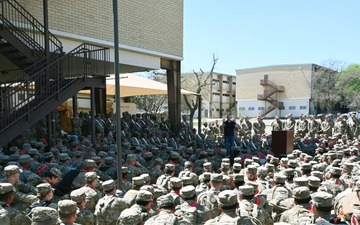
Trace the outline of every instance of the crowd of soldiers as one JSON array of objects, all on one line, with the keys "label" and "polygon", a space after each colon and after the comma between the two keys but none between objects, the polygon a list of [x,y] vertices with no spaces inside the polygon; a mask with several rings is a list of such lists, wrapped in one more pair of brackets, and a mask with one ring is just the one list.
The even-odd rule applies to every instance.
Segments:
[{"label": "crowd of soldiers", "polygon": [[[305,146],[315,146],[313,152],[297,144],[293,152],[281,158],[275,157],[271,151],[271,135],[265,134],[265,125],[260,116],[252,124],[248,117],[240,118],[233,149],[235,158],[232,163],[226,156],[227,151],[224,147],[221,126],[217,121],[205,125],[201,132],[191,129],[185,118],[181,123],[180,132],[176,134],[171,131],[169,123],[163,119],[159,121],[149,115],[131,115],[124,112],[121,125],[121,141],[122,157],[121,182],[118,182],[114,115],[102,116],[98,115],[94,118],[97,139],[95,145],[90,141],[89,131],[84,124],[82,116],[75,114],[73,120],[73,132],[56,139],[53,146],[46,146],[46,140],[23,135],[0,151],[0,224],[32,224],[36,225],[69,224],[99,225],[182,224],[360,224],[360,144],[357,138],[357,129],[351,131],[350,121],[344,122],[339,116],[331,127],[331,132],[325,133],[322,124],[333,120],[329,114],[321,123],[317,122],[315,135],[310,125],[316,119],[311,115],[306,130],[302,129],[306,119],[304,115],[296,122],[290,114],[283,123],[278,117],[271,125],[273,130],[295,130],[294,140]],[[337,123],[341,123],[342,131],[338,134]],[[260,158],[259,152],[263,153],[264,158]]]}]

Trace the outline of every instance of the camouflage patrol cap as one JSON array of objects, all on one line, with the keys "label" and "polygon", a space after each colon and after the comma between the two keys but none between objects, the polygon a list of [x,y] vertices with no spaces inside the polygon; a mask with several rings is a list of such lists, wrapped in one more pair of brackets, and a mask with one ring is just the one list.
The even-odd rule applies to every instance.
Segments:
[{"label": "camouflage patrol cap", "polygon": [[334,175],[341,175],[342,171],[343,170],[337,167],[333,167],[330,169],[330,173]]},{"label": "camouflage patrol cap", "polygon": [[242,158],[241,157],[238,157],[234,158],[234,163],[238,163],[241,164],[242,162]]},{"label": "camouflage patrol cap", "polygon": [[174,198],[170,195],[164,195],[157,198],[157,204],[159,208],[173,208],[174,206]]},{"label": "camouflage patrol cap", "polygon": [[225,163],[230,163],[230,159],[228,158],[222,158],[222,161],[220,162]]},{"label": "camouflage patrol cap", "polygon": [[19,157],[19,162],[22,163],[27,163],[32,161],[32,157],[31,159],[30,155],[26,154],[24,154]]},{"label": "camouflage patrol cap", "polygon": [[90,158],[95,161],[96,164],[101,163],[101,157],[99,156],[94,156]]},{"label": "camouflage patrol cap", "polygon": [[252,157],[253,161],[257,163],[260,163],[260,158],[258,157],[254,157],[256,156]]},{"label": "camouflage patrol cap", "polygon": [[36,146],[34,147],[45,147],[45,145],[41,140],[40,142],[36,142]]},{"label": "camouflage patrol cap", "polygon": [[6,164],[11,160],[10,157],[11,156],[5,155],[0,155],[0,163],[2,164]]},{"label": "camouflage patrol cap", "polygon": [[221,163],[221,168],[224,169],[230,169],[230,163]]},{"label": "camouflage patrol cap", "polygon": [[185,176],[185,175],[181,177],[181,178],[183,185],[184,186],[191,185],[193,184],[195,180],[194,181],[194,177],[190,176],[190,174],[187,176]]},{"label": "camouflage patrol cap", "polygon": [[121,213],[119,217],[118,222],[117,224],[122,225],[137,225],[141,223],[142,219],[141,220],[141,215],[136,209],[132,208],[127,208],[129,209],[126,209],[122,212]]},{"label": "camouflage patrol cap", "polygon": [[210,156],[214,155],[215,152],[214,149],[208,149],[207,152],[209,156],[210,154]]},{"label": "camouflage patrol cap", "polygon": [[115,184],[114,180],[110,179],[111,180],[104,181],[101,186],[103,187],[101,188],[105,191],[113,190],[115,188]]},{"label": "camouflage patrol cap", "polygon": [[136,201],[140,201],[151,202],[153,201],[153,194],[151,192],[144,190],[139,190],[136,197]]},{"label": "camouflage patrol cap", "polygon": [[253,186],[251,185],[242,185],[244,186],[240,186],[239,189],[238,187],[240,195],[249,196],[253,195],[255,192],[255,190]]},{"label": "camouflage patrol cap", "polygon": [[234,146],[233,150],[236,151],[240,151],[242,149],[238,146]]},{"label": "camouflage patrol cap", "polygon": [[219,152],[220,155],[225,156],[227,151],[226,149],[221,149]]},{"label": "camouflage patrol cap", "polygon": [[[194,164],[190,161],[186,161],[184,164],[184,167],[187,168],[191,168],[193,165]],[[205,165],[204,164],[204,166],[205,166]]]},{"label": "camouflage patrol cap", "polygon": [[86,173],[85,174],[85,180],[88,182],[90,182],[94,180],[100,178],[98,177],[96,172],[88,172]]},{"label": "camouflage patrol cap", "polygon": [[257,170],[257,174],[260,176],[266,176],[268,173],[268,171],[266,167],[260,166],[262,167],[258,167]]},{"label": "camouflage patrol cap", "polygon": [[154,156],[152,152],[148,152],[144,155],[144,159],[150,159]]},{"label": "camouflage patrol cap", "polygon": [[151,178],[149,174],[145,173],[146,174],[141,174],[140,177],[143,178],[144,182],[147,183],[151,180]]},{"label": "camouflage patrol cap", "polygon": [[211,176],[210,180],[213,182],[222,182],[223,180],[223,175],[222,174],[212,173]]},{"label": "camouflage patrol cap", "polygon": [[269,155],[266,155],[266,159],[270,160],[273,156],[271,154],[267,154]]},{"label": "camouflage patrol cap", "polygon": [[293,197],[296,199],[306,199],[310,197],[310,191],[308,187],[307,187],[301,186],[303,187],[297,187],[293,189],[292,194],[293,192]]},{"label": "camouflage patrol cap", "polygon": [[233,174],[232,176],[234,181],[236,182],[240,182],[244,181],[244,174]]},{"label": "camouflage patrol cap", "polygon": [[256,167],[253,165],[248,165],[247,167],[247,171],[251,173],[256,174],[257,172],[257,167]]},{"label": "camouflage patrol cap", "polygon": [[71,200],[75,201],[78,205],[79,204],[85,199],[86,195],[85,190],[82,188],[78,188],[80,189],[73,190],[70,194]]},{"label": "camouflage patrol cap", "polygon": [[107,156],[108,154],[104,151],[99,151],[97,155],[102,158]]},{"label": "camouflage patrol cap", "polygon": [[60,153],[58,156],[58,160],[61,161],[71,160],[70,159],[70,158],[68,154],[66,153]]},{"label": "camouflage patrol cap", "polygon": [[61,180],[62,180],[62,173],[58,168],[54,167],[52,167],[49,172]]},{"label": "camouflage patrol cap", "polygon": [[246,165],[250,165],[254,162],[252,161],[254,160],[246,158],[244,161],[244,164]]},{"label": "camouflage patrol cap", "polygon": [[304,186],[307,187],[308,185],[308,178],[304,177],[297,177],[293,179],[293,181],[296,187]]},{"label": "camouflage patrol cap", "polygon": [[270,159],[270,163],[273,163],[271,164],[275,163],[279,163],[279,158],[275,157],[273,157]]},{"label": "camouflage patrol cap", "polygon": [[165,143],[161,143],[160,147],[161,149],[165,149],[169,146]]},{"label": "camouflage patrol cap", "polygon": [[180,193],[182,197],[182,198],[187,199],[194,197],[196,193],[195,191],[195,187],[193,185],[189,185],[184,187],[180,190]]},{"label": "camouflage patrol cap", "polygon": [[58,214],[57,210],[50,207],[36,207],[31,210],[32,215],[32,219],[31,217],[32,222],[48,222],[53,221],[58,219]]},{"label": "camouflage patrol cap", "polygon": [[294,168],[296,168],[298,165],[297,161],[294,159],[292,159],[288,161],[288,163],[289,167]]},{"label": "camouflage patrol cap", "polygon": [[266,163],[265,166],[267,169],[267,170],[272,172],[275,168],[275,166],[274,165],[270,163]]},{"label": "camouflage patrol cap", "polygon": [[77,211],[78,210],[77,205],[77,203],[75,201],[71,200],[62,200],[58,202],[58,212],[62,214],[69,214]]},{"label": "camouflage patrol cap", "polygon": [[283,173],[288,177],[294,176],[295,170],[291,168],[286,168]]},{"label": "camouflage patrol cap", "polygon": [[21,169],[16,165],[9,165],[4,168],[4,172],[6,176],[10,176],[15,174],[17,173],[21,173],[23,172],[22,169]]},{"label": "camouflage patrol cap", "polygon": [[212,165],[211,162],[207,162],[203,164],[203,167],[207,169],[212,169]]},{"label": "camouflage patrol cap", "polygon": [[236,205],[238,203],[237,200],[237,195],[234,191],[230,190],[224,190],[226,191],[221,191],[218,195],[218,204],[222,206],[223,207],[228,207]]},{"label": "camouflage patrol cap", "polygon": [[114,163],[115,161],[115,159],[111,156],[109,156],[104,159],[104,163],[107,165],[110,165]]},{"label": "camouflage patrol cap", "polygon": [[187,148],[185,151],[185,153],[189,154],[193,154],[193,148]]},{"label": "camouflage patrol cap", "polygon": [[127,161],[132,161],[137,159],[136,155],[134,154],[128,154],[127,157]]},{"label": "camouflage patrol cap", "polygon": [[207,181],[210,181],[211,177],[211,173],[209,172],[205,172],[201,175],[203,175],[203,179]]},{"label": "camouflage patrol cap", "polygon": [[11,192],[11,191],[15,191],[14,186],[10,183],[0,183],[0,194],[5,194]]},{"label": "camouflage patrol cap", "polygon": [[183,183],[182,179],[175,177],[171,177],[170,180],[170,182],[173,188],[181,188],[183,184]]},{"label": "camouflage patrol cap", "polygon": [[236,170],[240,171],[242,168],[241,164],[237,163],[234,163],[233,165],[233,169]]},{"label": "camouflage patrol cap", "polygon": [[279,184],[284,184],[287,178],[287,176],[286,176],[281,173],[275,173],[274,176],[274,181]]},{"label": "camouflage patrol cap", "polygon": [[288,154],[287,157],[289,160],[294,159],[295,159],[295,158],[294,154]]},{"label": "camouflage patrol cap", "polygon": [[354,191],[360,191],[360,180],[357,180],[354,185],[353,190]]},{"label": "camouflage patrol cap", "polygon": [[121,171],[122,169],[122,173],[129,173],[128,167],[122,167]]},{"label": "camouflage patrol cap", "polygon": [[141,186],[145,184],[145,182],[143,178],[139,176],[135,177],[132,177],[132,184],[137,186]]},{"label": "camouflage patrol cap", "polygon": [[333,199],[334,199],[333,195],[326,192],[320,191],[322,192],[316,192],[311,195],[312,199],[313,202],[316,207],[331,207],[333,204]]},{"label": "camouflage patrol cap", "polygon": [[257,190],[259,185],[260,184],[254,181],[248,181],[244,184],[247,185],[253,186],[254,190]]},{"label": "camouflage patrol cap", "polygon": [[347,162],[345,163],[341,166],[349,172],[351,172],[353,170],[354,166],[354,164],[352,163]]},{"label": "camouflage patrol cap", "polygon": [[342,161],[340,159],[337,159],[333,160],[333,161],[331,165],[334,167],[340,167],[340,165]]},{"label": "camouflage patrol cap", "polygon": [[54,157],[54,156],[53,152],[46,152],[45,151],[44,156],[45,159]]},{"label": "camouflage patrol cap", "polygon": [[166,164],[165,166],[165,170],[170,171],[174,171],[175,169],[175,165],[173,164]]},{"label": "camouflage patrol cap", "polygon": [[42,183],[36,186],[36,187],[38,191],[38,193],[44,193],[55,190],[49,183]]},{"label": "camouflage patrol cap", "polygon": [[311,187],[315,187],[315,188],[320,186],[321,184],[321,179],[315,176],[309,176],[308,179],[308,186]]},{"label": "camouflage patrol cap", "polygon": [[304,170],[311,170],[312,169],[312,165],[309,163],[304,163],[301,165],[301,169]]},{"label": "camouflage patrol cap", "polygon": [[19,161],[20,155],[18,154],[11,154],[10,157],[11,161]]},{"label": "camouflage patrol cap", "polygon": [[173,159],[179,159],[180,158],[180,154],[178,152],[174,151],[173,150],[170,154],[170,158]]},{"label": "camouflage patrol cap", "polygon": [[83,166],[84,167],[89,168],[93,167],[91,168],[96,168],[97,166],[94,160],[90,159],[86,159],[85,161],[84,159]]},{"label": "camouflage patrol cap", "polygon": [[[140,187],[140,190],[145,190],[151,192],[154,196],[155,192],[155,188],[151,185],[142,185],[144,186]],[[155,196],[154,197],[155,199]]]},{"label": "camouflage patrol cap", "polygon": [[329,157],[327,158],[336,159],[337,157],[337,156],[335,152],[328,152],[327,156]]},{"label": "camouflage patrol cap", "polygon": [[20,150],[17,146],[13,146],[9,148],[9,151],[13,153],[13,152],[20,151]]}]

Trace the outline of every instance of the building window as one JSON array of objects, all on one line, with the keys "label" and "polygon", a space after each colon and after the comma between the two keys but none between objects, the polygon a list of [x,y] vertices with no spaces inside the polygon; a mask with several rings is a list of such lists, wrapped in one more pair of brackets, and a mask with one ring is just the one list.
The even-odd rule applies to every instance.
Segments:
[{"label": "building window", "polygon": [[223,96],[225,96],[229,97],[229,94],[223,94]]},{"label": "building window", "polygon": [[300,110],[306,110],[307,108],[307,106],[300,106]]},{"label": "building window", "polygon": [[296,108],[296,106],[289,106],[289,110],[295,110]]},{"label": "building window", "polygon": [[216,111],[219,112],[220,111],[217,107]]},{"label": "building window", "polygon": [[225,80],[223,80],[223,83],[229,83],[229,81]]},{"label": "building window", "polygon": [[236,85],[236,82],[233,82],[233,85]]},{"label": "building window", "polygon": [[215,93],[214,91],[213,95],[215,95],[219,96],[221,94],[219,93]]},{"label": "building window", "polygon": [[255,109],[255,107],[249,107],[248,110],[250,111],[254,111]]},{"label": "building window", "polygon": [[260,111],[264,110],[264,107],[258,107],[259,112]]}]

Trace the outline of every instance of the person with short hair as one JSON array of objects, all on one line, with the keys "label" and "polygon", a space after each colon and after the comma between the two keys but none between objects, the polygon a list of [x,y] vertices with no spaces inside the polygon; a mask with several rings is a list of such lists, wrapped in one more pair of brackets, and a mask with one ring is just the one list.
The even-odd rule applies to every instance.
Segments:
[{"label": "person with short hair", "polygon": [[75,223],[77,216],[77,210],[78,210],[76,202],[71,200],[62,200],[58,202],[59,221],[60,221],[59,225],[80,225],[76,223]]}]

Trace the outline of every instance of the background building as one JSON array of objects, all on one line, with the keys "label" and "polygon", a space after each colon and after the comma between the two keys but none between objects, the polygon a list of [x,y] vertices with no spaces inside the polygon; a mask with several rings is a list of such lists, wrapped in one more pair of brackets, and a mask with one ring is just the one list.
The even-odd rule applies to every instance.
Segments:
[{"label": "background building", "polygon": [[317,110],[313,100],[316,98],[314,90],[314,79],[317,73],[324,68],[315,64],[295,64],[293,65],[288,65],[270,66],[236,70],[236,96],[238,116],[248,115],[250,117],[265,116],[263,117],[271,118],[277,115],[283,118],[288,114],[292,113],[294,117],[299,117],[300,114],[316,114]]}]

